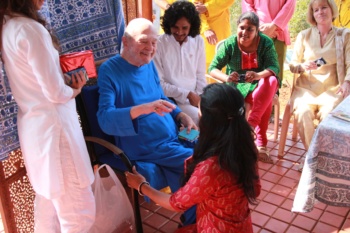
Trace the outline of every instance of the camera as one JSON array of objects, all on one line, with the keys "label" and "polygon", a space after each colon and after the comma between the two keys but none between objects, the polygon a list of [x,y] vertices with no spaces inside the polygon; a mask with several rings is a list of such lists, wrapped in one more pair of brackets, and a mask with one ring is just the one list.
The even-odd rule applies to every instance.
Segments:
[{"label": "camera", "polygon": [[245,83],[245,74],[239,74],[239,78],[238,83]]},{"label": "camera", "polygon": [[314,61],[316,63],[317,67],[319,67],[327,63],[326,62],[322,57]]}]

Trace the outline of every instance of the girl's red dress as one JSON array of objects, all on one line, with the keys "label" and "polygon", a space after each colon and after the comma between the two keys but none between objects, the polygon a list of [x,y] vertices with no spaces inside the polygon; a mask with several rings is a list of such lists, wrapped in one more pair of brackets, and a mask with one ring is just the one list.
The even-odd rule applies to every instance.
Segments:
[{"label": "girl's red dress", "polygon": [[[197,205],[197,223],[179,229],[175,232],[188,233],[198,232],[201,233],[227,233],[240,232],[253,233],[250,211],[247,199],[240,185],[238,185],[234,176],[230,173],[219,166],[218,157],[214,156],[198,164],[186,185],[181,188],[171,196],[170,203],[174,209],[183,211],[194,205]],[[259,195],[261,187],[259,182],[256,183],[257,196]]]}]

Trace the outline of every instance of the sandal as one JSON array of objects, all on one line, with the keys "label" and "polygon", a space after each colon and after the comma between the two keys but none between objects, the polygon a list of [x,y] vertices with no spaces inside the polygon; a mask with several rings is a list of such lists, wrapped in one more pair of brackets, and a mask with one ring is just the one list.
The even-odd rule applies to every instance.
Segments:
[{"label": "sandal", "polygon": [[268,151],[266,147],[258,147],[258,153],[259,153],[258,157],[259,161],[266,163],[274,164],[272,163],[274,163],[270,156]]}]

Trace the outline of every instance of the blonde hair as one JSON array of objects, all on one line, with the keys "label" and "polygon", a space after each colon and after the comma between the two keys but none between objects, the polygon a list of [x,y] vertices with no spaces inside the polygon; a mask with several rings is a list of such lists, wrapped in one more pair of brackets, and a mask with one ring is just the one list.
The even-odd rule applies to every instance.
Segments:
[{"label": "blonde hair", "polygon": [[[307,16],[307,21],[310,25],[315,26],[317,25],[316,21],[313,15],[313,11],[312,4],[316,1],[321,1],[319,0],[311,0],[308,5]],[[339,14],[337,6],[334,0],[322,0],[327,2],[330,7],[332,11],[332,21],[333,21],[337,18]]]}]

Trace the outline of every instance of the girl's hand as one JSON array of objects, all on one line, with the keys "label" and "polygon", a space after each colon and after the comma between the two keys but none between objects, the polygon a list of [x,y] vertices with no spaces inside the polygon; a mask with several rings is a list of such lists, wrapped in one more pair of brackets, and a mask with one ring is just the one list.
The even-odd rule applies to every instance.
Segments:
[{"label": "girl's hand", "polygon": [[139,186],[142,182],[146,181],[146,180],[142,175],[137,172],[135,167],[134,165],[132,169],[133,173],[131,173],[127,171],[125,172],[126,180],[128,184],[129,187],[134,189],[138,190]]}]

